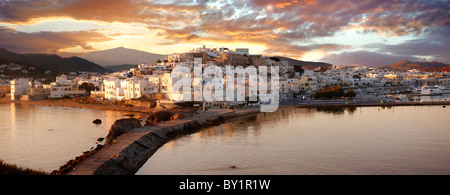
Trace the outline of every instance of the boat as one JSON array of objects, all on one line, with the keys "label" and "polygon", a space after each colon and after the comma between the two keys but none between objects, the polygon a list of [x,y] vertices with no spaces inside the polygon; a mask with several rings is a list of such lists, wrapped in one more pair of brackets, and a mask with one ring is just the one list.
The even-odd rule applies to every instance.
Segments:
[{"label": "boat", "polygon": [[[426,86],[422,88],[420,94],[423,95],[437,95],[450,94],[450,88],[445,87],[441,86]],[[417,89],[416,90],[417,92]]]},{"label": "boat", "polygon": [[421,94],[422,90],[422,88],[416,88],[412,91],[414,92],[412,93]]}]

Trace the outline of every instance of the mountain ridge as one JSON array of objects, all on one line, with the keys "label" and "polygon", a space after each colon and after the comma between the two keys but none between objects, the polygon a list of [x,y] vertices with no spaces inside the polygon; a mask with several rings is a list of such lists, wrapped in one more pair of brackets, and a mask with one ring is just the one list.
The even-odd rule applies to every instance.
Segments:
[{"label": "mountain ridge", "polygon": [[82,58],[78,57],[63,58],[55,54],[20,54],[12,52],[2,48],[0,48],[0,58],[4,62],[15,63],[20,64],[26,67],[35,67],[42,70],[49,70],[53,72],[75,72],[79,71],[94,72],[98,72],[103,73],[107,71],[105,68]]},{"label": "mountain ridge", "polygon": [[130,49],[122,47],[117,47],[117,48],[95,51],[79,56],[80,57],[100,65],[106,67],[114,65],[127,64],[140,64],[144,63],[153,64],[157,62],[157,60],[163,60],[168,56],[166,55],[156,54],[134,49]]},{"label": "mountain ridge", "polygon": [[331,64],[324,62],[315,62],[298,60],[286,57],[280,56],[273,56],[283,61],[288,61],[288,65],[291,66],[299,65],[302,66],[303,69],[313,69],[324,66],[328,67],[332,67],[332,64]]},{"label": "mountain ridge", "polygon": [[402,71],[406,71],[410,70],[415,69],[423,71],[441,71],[450,70],[450,65],[434,61],[426,62],[414,62],[406,60],[402,60],[402,61],[389,65],[381,66],[377,68],[382,69],[393,70]]}]

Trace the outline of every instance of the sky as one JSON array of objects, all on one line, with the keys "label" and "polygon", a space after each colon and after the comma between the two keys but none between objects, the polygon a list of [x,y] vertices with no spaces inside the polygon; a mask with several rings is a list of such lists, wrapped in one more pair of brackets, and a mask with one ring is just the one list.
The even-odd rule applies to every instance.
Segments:
[{"label": "sky", "polygon": [[0,0],[0,47],[17,53],[83,53],[119,47],[123,47],[161,54],[168,54],[187,51],[205,45],[210,48],[226,47],[231,49],[238,48],[249,48],[251,54],[260,54],[270,56],[283,56],[306,61],[322,61],[338,65],[355,65],[376,66],[392,64],[403,60],[418,61],[435,61],[450,64],[450,0],[346,0],[217,0],[213,1],[203,0]]}]

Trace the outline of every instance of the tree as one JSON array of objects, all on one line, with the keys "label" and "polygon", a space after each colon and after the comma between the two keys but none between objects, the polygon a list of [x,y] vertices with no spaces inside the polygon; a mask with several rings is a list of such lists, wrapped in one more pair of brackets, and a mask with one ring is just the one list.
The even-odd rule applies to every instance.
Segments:
[{"label": "tree", "polygon": [[325,88],[319,89],[321,90],[316,91],[316,98],[324,98],[328,99],[339,98],[345,96],[344,90],[340,85],[336,85],[334,86]]},{"label": "tree", "polygon": [[356,93],[353,89],[349,89],[346,94],[345,96],[348,97],[354,98],[357,94]]},{"label": "tree", "polygon": [[79,86],[80,89],[83,89],[87,91],[85,92],[90,92],[94,90],[99,90],[99,88],[94,85],[95,84],[85,82],[80,85]]},{"label": "tree", "polygon": [[280,62],[280,59],[276,57],[271,57],[268,59],[278,62]]},{"label": "tree", "polygon": [[294,65],[294,72],[299,72],[300,74],[301,77],[303,75],[305,71],[302,67],[301,65]]}]

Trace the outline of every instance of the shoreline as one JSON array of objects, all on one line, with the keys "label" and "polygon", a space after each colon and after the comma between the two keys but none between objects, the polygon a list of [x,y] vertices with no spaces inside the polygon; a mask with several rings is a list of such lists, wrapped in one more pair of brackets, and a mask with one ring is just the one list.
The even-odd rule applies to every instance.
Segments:
[{"label": "shoreline", "polygon": [[228,119],[246,115],[259,113],[259,109],[246,108],[241,110],[219,109],[211,109],[190,117],[178,120],[173,120],[161,122],[154,126],[144,126],[136,129],[132,129],[115,139],[111,145],[102,146],[101,149],[90,155],[66,174],[69,175],[134,175],[141,167],[158,149],[169,141],[183,135],[197,132],[205,127],[218,125]]},{"label": "shoreline", "polygon": [[[389,106],[415,106],[446,105],[450,105],[450,101],[438,101],[416,102],[401,102],[383,103],[379,103],[375,101],[368,101],[360,102],[356,101],[342,100],[325,100],[305,101],[301,101],[297,99],[290,99],[288,102],[284,101],[280,102],[279,108],[290,107],[302,108],[333,107],[366,107]],[[157,111],[161,111],[154,108],[134,107],[119,106],[115,105],[95,104],[84,104],[75,102],[65,99],[55,99],[41,100],[31,101],[13,100],[2,98],[0,100],[0,104],[23,104],[44,106],[55,107],[65,107],[78,108],[91,109],[102,110],[121,111],[130,112],[151,113]],[[247,107],[250,108],[255,108],[259,109],[259,106]],[[344,101],[347,101],[347,104],[343,104]]]},{"label": "shoreline", "polygon": [[438,101],[440,102],[403,102],[383,103],[353,103],[355,104],[350,103],[345,105],[342,105],[342,103],[322,104],[313,104],[309,105],[305,104],[293,105],[281,105],[280,108],[282,107],[286,107],[307,108],[328,108],[326,107],[335,108],[356,107],[382,107],[403,106],[443,106],[450,105],[450,102]]},{"label": "shoreline", "polygon": [[[161,122],[154,126],[144,126],[140,128],[130,130],[116,139],[113,144],[101,147],[95,153],[91,154],[84,159],[70,171],[66,174],[71,175],[110,175],[123,174],[127,175],[136,173],[140,168],[158,149],[169,141],[178,138],[179,136],[197,132],[205,127],[218,125],[225,120],[235,118],[246,115],[257,114],[261,112],[259,106],[252,107],[237,109],[225,109],[211,108],[196,115],[183,119]],[[278,109],[301,108],[334,108],[357,107],[375,107],[406,106],[441,106],[450,105],[449,101],[429,102],[395,102],[382,104],[377,102],[361,102],[349,101],[345,104],[345,100],[315,101],[292,101],[281,101]],[[6,99],[0,99],[0,104],[8,104],[13,103],[45,106],[66,107],[90,109],[108,110],[130,112],[136,112],[147,113],[161,111],[160,110],[138,107],[131,107],[107,105],[87,104],[83,104],[66,100],[15,101]]]},{"label": "shoreline", "polygon": [[85,104],[74,102],[70,102],[72,101],[64,99],[44,100],[29,101],[15,100],[11,100],[3,98],[4,99],[0,99],[0,104],[10,104],[12,103],[17,104],[36,105],[40,106],[59,107],[81,108],[85,109],[106,110],[115,111],[134,112],[138,112],[148,114],[148,113],[156,111],[154,108],[133,107],[117,106],[113,105],[93,104]]},{"label": "shoreline", "polygon": [[[178,120],[172,120],[159,123],[155,126],[146,126],[139,128],[130,130],[116,139],[112,145],[104,146],[94,154],[88,157],[73,169],[66,174],[71,175],[133,175],[147,162],[158,149],[169,141],[177,138],[180,136],[197,132],[206,127],[215,126],[224,122],[229,119],[260,113],[259,107],[248,107],[250,108],[232,110],[228,109],[210,109],[192,117]],[[338,107],[363,107],[359,104],[336,105],[312,105],[308,106],[302,105],[281,105],[278,109],[301,108]],[[430,104],[417,102],[413,104],[398,104],[394,103],[390,104],[367,104],[363,106],[410,106],[443,105],[450,105],[450,102],[441,103],[441,102]]]}]

